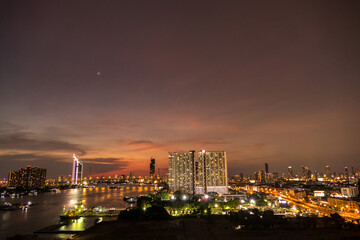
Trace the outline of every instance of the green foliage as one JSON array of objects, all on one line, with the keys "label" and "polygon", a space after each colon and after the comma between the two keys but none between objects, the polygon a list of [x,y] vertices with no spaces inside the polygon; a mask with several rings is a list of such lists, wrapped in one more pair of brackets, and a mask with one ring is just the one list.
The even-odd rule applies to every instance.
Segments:
[{"label": "green foliage", "polygon": [[267,204],[264,199],[259,199],[255,200],[256,207],[257,206],[267,206]]},{"label": "green foliage", "polygon": [[235,199],[231,200],[227,202],[226,201],[226,206],[230,209],[236,209],[237,207],[240,203],[239,199]]},{"label": "green foliage", "polygon": [[152,198],[147,196],[142,196],[138,198],[137,201],[137,207],[141,208],[141,209],[150,207],[152,202]]},{"label": "green foliage", "polygon": [[167,200],[171,199],[170,198],[169,194],[166,192],[160,192],[156,194],[160,197],[160,198],[162,201]]}]

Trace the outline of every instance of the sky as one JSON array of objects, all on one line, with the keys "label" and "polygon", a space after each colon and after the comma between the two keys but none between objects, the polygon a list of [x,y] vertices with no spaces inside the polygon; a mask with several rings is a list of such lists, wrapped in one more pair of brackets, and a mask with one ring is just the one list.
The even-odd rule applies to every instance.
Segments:
[{"label": "sky", "polygon": [[242,173],[249,174],[264,168],[264,163],[268,161],[270,171],[282,173],[291,165],[296,173],[303,165],[322,172],[327,164],[332,171],[343,172],[344,166],[359,168],[360,147],[360,1],[146,1],[16,1],[4,0],[0,6],[0,178],[6,178],[9,171],[30,165],[47,168],[48,178],[71,174],[73,152],[85,164],[85,175],[102,176],[121,174],[149,175],[150,157],[156,158],[156,168],[165,173],[168,166],[168,152],[193,150],[226,151],[229,175]]}]

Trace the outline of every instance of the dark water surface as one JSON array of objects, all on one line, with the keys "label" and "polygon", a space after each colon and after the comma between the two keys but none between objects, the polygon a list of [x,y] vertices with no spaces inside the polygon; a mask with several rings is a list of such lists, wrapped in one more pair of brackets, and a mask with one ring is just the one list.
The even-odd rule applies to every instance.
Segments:
[{"label": "dark water surface", "polygon": [[[81,202],[88,207],[94,207],[99,206],[106,207],[125,208],[131,205],[123,201],[123,196],[136,196],[144,194],[145,195],[154,191],[154,186],[125,186],[118,189],[110,189],[107,187],[85,188],[61,190],[58,193],[52,192],[40,194],[37,196],[26,196],[18,198],[4,198],[0,199],[0,205],[2,205],[6,202],[15,203],[26,203],[29,201],[40,204],[32,206],[26,210],[6,211],[0,211],[0,240],[6,239],[7,236],[12,236],[16,234],[31,234],[35,231],[48,226],[59,223],[59,216],[57,216],[63,212],[64,207],[67,209],[73,209],[74,203]],[[83,228],[93,224],[94,219],[85,219],[63,227],[65,229],[72,229],[74,230]]]}]

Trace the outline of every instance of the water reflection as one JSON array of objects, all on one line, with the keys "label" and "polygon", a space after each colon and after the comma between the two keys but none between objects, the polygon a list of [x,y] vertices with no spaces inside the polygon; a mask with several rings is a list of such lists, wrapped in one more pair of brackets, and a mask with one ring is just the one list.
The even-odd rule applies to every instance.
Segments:
[{"label": "water reflection", "polygon": [[[123,201],[123,196],[136,196],[142,194],[146,194],[154,191],[154,187],[131,187],[127,186],[119,188],[111,189],[104,187],[61,190],[56,193],[52,192],[41,194],[37,196],[26,196],[18,198],[4,198],[0,199],[0,204],[4,204],[5,202],[16,203],[26,203],[29,201],[40,204],[30,207],[25,211],[20,210],[8,212],[0,212],[0,240],[6,239],[6,236],[11,236],[17,234],[29,234],[35,231],[48,226],[59,223],[59,214],[63,213],[64,209],[72,209],[76,203],[82,203],[88,207],[88,208],[100,206],[105,207],[125,208],[131,205]],[[64,229],[68,228],[79,229],[83,226],[87,227],[87,224],[94,224],[95,219],[84,219],[83,222],[76,222],[64,227]]]},{"label": "water reflection", "polygon": [[88,218],[85,222],[85,218],[81,217],[82,218],[70,220],[64,225],[59,228],[60,231],[82,231],[86,229],[87,222],[89,222],[89,220]]}]

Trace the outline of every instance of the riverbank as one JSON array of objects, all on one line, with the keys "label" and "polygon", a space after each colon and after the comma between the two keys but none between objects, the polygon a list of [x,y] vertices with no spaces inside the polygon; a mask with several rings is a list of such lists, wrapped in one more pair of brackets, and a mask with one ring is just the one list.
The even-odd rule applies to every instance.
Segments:
[{"label": "riverbank", "polygon": [[[74,209],[74,204],[80,202],[89,207],[101,206],[107,208],[123,209],[132,206],[122,199],[127,196],[138,196],[144,194],[148,194],[154,192],[154,187],[140,186],[128,186],[117,189],[111,189],[107,187],[103,187],[76,189],[71,189],[61,190],[57,192],[48,192],[34,196],[25,196],[18,198],[0,198],[0,206],[10,201],[11,205],[18,202],[25,203],[31,202],[40,204],[30,207],[25,211],[20,210],[12,211],[0,211],[0,240],[5,240],[10,236],[31,234],[35,231],[42,229],[51,225],[59,224],[60,221],[59,214],[64,213],[64,209]],[[83,222],[77,221],[66,226],[66,229],[73,230],[82,230],[87,228],[94,224],[95,218],[90,218],[88,222],[86,218]]]},{"label": "riverbank", "polygon": [[109,222],[102,222],[75,236],[71,239],[82,240],[93,240],[97,239],[108,240],[118,239],[141,240],[147,240],[152,239],[163,240],[167,239],[186,240],[193,239],[220,240],[225,239],[230,240],[234,239],[251,240],[270,240],[274,239],[281,240],[300,240],[304,239],[309,240],[320,240],[318,239],[329,240],[360,239],[360,231],[329,229],[305,229],[283,230],[263,230],[257,231],[237,230],[233,223],[224,217],[212,217],[211,220],[198,218],[184,218],[172,220],[156,221],[141,221],[121,220]]}]

